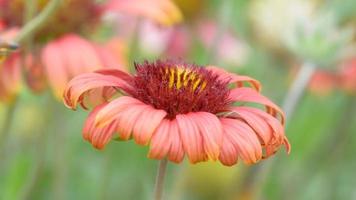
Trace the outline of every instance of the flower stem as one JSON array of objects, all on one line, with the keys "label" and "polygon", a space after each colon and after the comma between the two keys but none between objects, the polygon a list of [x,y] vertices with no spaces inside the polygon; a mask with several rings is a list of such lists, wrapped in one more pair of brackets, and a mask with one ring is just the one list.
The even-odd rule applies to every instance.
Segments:
[{"label": "flower stem", "polygon": [[166,174],[167,162],[168,162],[167,159],[164,159],[160,161],[159,164],[156,177],[155,188],[155,200],[161,200],[163,195],[163,190],[165,175]]},{"label": "flower stem", "polygon": [[56,10],[59,6],[61,2],[61,0],[50,0],[52,1],[48,2],[46,6],[41,13],[24,25],[24,26],[17,35],[14,40],[15,40],[15,42],[21,43],[27,39],[27,37],[30,37],[48,21],[50,17]]},{"label": "flower stem", "polygon": [[315,71],[315,65],[307,62],[302,65],[302,66],[298,73],[289,90],[285,98],[282,106],[282,110],[284,110],[286,117],[287,121],[293,115],[295,108],[300,100],[304,94],[305,89],[307,86],[311,78]]}]

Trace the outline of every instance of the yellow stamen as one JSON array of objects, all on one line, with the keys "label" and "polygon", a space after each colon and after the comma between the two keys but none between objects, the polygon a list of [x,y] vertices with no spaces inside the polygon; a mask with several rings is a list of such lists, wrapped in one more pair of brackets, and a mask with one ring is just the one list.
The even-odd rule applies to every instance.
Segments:
[{"label": "yellow stamen", "polygon": [[174,84],[175,74],[175,70],[173,69],[174,70],[170,70],[169,77],[169,88],[172,88]]},{"label": "yellow stamen", "polygon": [[191,86],[193,91],[194,91],[199,87],[197,86],[201,85],[200,90],[203,90],[206,86],[206,81],[203,81],[199,74],[193,72],[188,69],[186,69],[182,67],[178,67],[173,69],[168,70],[167,68],[166,73],[166,75],[168,75],[169,84],[169,88],[172,88],[174,85],[175,84],[176,88],[179,89],[183,87],[187,87],[189,82],[191,82],[192,86]]}]

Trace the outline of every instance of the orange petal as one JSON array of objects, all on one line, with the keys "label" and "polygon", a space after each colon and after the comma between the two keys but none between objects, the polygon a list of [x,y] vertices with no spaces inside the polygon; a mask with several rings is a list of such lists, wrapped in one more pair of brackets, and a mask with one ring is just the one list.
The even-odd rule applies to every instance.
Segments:
[{"label": "orange petal", "polygon": [[43,64],[47,74],[47,78],[49,83],[54,93],[54,94],[58,99],[62,98],[62,94],[69,80],[69,74],[66,68],[65,58],[61,49],[58,41],[52,41],[46,45],[42,51],[41,57],[42,61]]},{"label": "orange petal", "polygon": [[67,86],[64,92],[64,102],[67,107],[74,109],[76,109],[78,103],[82,103],[85,94],[94,89],[101,88],[113,87],[124,90],[124,91],[129,92],[132,88],[131,84],[126,80],[131,79],[131,76],[119,70],[110,69],[112,70],[99,70],[95,72],[83,74],[79,75],[70,81]]},{"label": "orange petal", "polygon": [[194,113],[189,113],[192,117],[193,122],[196,123],[197,126],[200,132],[203,139],[203,144],[205,152],[208,156],[209,158],[213,160],[217,160],[219,156],[221,146],[222,142],[222,126],[218,118],[214,115],[210,113],[206,112],[198,112]]},{"label": "orange petal", "polygon": [[242,84],[246,82],[248,83],[255,89],[258,91],[262,90],[261,89],[261,84],[256,80],[247,76],[235,75],[237,74],[230,73],[226,71],[223,69],[213,66],[207,66],[206,68],[210,71],[219,76],[220,80],[229,81],[229,83],[235,83],[237,87],[240,87],[244,85]]},{"label": "orange petal", "polygon": [[145,145],[147,145],[150,140],[152,136],[152,135],[161,122],[163,118],[167,115],[166,111],[156,109],[151,106],[147,106],[147,107],[136,121],[135,125],[133,129],[133,136],[135,140],[138,144]]},{"label": "orange petal", "polygon": [[282,124],[284,124],[285,118],[284,112],[276,105],[271,101],[267,98],[256,91],[252,89],[248,88],[236,88],[231,90],[229,97],[232,101],[249,102],[261,104],[266,106],[268,109],[267,111],[273,114],[277,111],[280,115]]},{"label": "orange petal", "polygon": [[223,165],[230,166],[235,165],[238,161],[238,153],[233,143],[232,143],[230,138],[224,133],[222,146],[220,156],[219,154],[219,159]]},{"label": "orange petal", "polygon": [[171,121],[169,134],[170,140],[169,138],[170,144],[170,149],[168,155],[168,159],[173,162],[178,163],[179,163],[183,160],[184,156],[184,151],[181,138],[180,137],[178,124],[176,119],[172,120]]},{"label": "orange petal", "polygon": [[258,162],[262,157],[262,148],[257,137],[251,128],[247,125],[239,120],[234,119],[222,118],[220,120],[222,124],[224,130],[224,134],[226,134],[226,137],[230,138],[231,141],[235,146],[238,151],[238,153],[247,165],[248,164],[252,164]]},{"label": "orange petal", "polygon": [[170,127],[171,123],[168,119],[163,119],[157,128],[154,134],[153,135],[150,145],[150,149],[148,155],[149,158],[158,159],[162,159],[166,156],[169,151],[171,145],[170,136],[171,132],[170,131]]},{"label": "orange petal", "polygon": [[128,96],[123,96],[114,100],[109,103],[104,107],[98,113],[95,120],[95,126],[101,127],[106,125],[116,119],[116,116],[120,114],[122,110],[123,110],[129,107],[137,105],[144,105],[143,103],[136,99]]},{"label": "orange petal", "polygon": [[187,154],[188,158],[191,163],[197,163],[197,162],[205,160],[205,155],[203,145],[203,139],[196,123],[194,120],[195,119],[193,115],[189,114],[181,114],[176,116],[176,120],[178,124],[180,136],[182,141],[184,150]]},{"label": "orange petal", "polygon": [[118,127],[119,135],[122,139],[127,140],[131,137],[131,134],[134,127],[138,119],[148,106],[143,104],[141,105],[134,105],[130,107],[127,107],[121,111],[121,112],[117,117],[118,123]]},{"label": "orange petal", "polygon": [[107,125],[107,126],[97,128],[94,123],[95,123],[95,119],[98,113],[102,108],[106,106],[106,104],[102,104],[102,105],[95,107],[94,109],[89,115],[85,123],[83,130],[83,138],[91,143],[96,148],[100,149],[104,148],[106,144],[110,141],[116,129],[116,122],[114,121]]},{"label": "orange petal", "polygon": [[91,43],[77,35],[73,34],[67,34],[59,39],[59,42],[61,50],[66,62],[66,68],[69,73],[70,77],[73,77],[80,74],[87,72],[91,72],[95,70],[99,69],[103,67],[101,62],[95,49]]}]

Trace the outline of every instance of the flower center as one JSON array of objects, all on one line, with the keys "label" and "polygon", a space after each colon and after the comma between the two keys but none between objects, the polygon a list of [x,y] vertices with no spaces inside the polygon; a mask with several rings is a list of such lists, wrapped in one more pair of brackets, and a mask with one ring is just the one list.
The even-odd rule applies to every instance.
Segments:
[{"label": "flower center", "polygon": [[144,102],[153,106],[158,109],[164,109],[168,114],[168,118],[173,118],[178,114],[202,111],[213,113],[217,113],[225,110],[230,103],[228,98],[229,92],[228,83],[220,80],[218,76],[213,74],[209,71],[202,67],[177,61],[161,61],[160,60],[151,63],[146,61],[142,64],[135,63],[135,67],[137,72],[134,78],[134,82],[136,90],[134,93],[134,97]]}]

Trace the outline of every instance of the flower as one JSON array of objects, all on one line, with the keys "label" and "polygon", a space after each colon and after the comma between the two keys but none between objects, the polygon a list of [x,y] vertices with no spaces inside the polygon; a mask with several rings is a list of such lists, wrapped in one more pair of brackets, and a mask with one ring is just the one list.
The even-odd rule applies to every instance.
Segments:
[{"label": "flower", "polygon": [[[95,148],[102,149],[112,138],[117,131],[121,139],[126,140],[133,138],[137,144],[151,146],[147,157],[155,159],[162,159],[166,157],[171,161],[177,163],[181,162],[186,154],[191,163],[195,163],[210,160],[220,160],[222,164],[229,166],[236,164],[239,156],[246,164],[255,163],[274,154],[283,144],[289,153],[290,145],[284,133],[284,115],[281,109],[268,99],[260,94],[260,83],[250,77],[232,74],[213,66],[203,67],[178,61],[159,61],[153,62],[146,61],[142,64],[135,64],[136,74],[131,75],[116,69],[101,70],[80,75],[70,81],[64,93],[64,102],[67,107],[75,110],[79,103],[85,108],[88,99],[98,96],[102,97],[102,103],[96,106],[89,115],[84,125],[83,134],[84,139],[92,143]],[[242,104],[247,102],[264,105],[267,110],[263,110]],[[243,84],[248,83],[252,88]],[[237,102],[241,105],[233,105]],[[116,94],[123,94],[121,97]]]},{"label": "flower", "polygon": [[318,69],[311,78],[309,85],[309,89],[314,93],[322,96],[326,96],[333,92],[333,91],[337,89],[352,95],[356,94],[356,58],[348,58],[342,62],[338,65],[336,70]]},{"label": "flower", "polygon": [[[68,34],[47,43],[44,47],[41,53],[41,59],[49,84],[53,90],[56,97],[62,97],[63,92],[66,85],[71,78],[82,73],[94,71],[98,69],[109,67],[125,66],[123,60],[118,59],[110,50],[92,42],[90,42],[75,34]],[[126,68],[118,68],[122,70]]]},{"label": "flower", "polygon": [[[48,84],[56,97],[61,98],[65,86],[71,78],[84,72],[88,72],[107,67],[126,66],[125,60],[122,55],[116,55],[124,52],[118,52],[103,44],[98,44],[79,35],[84,32],[93,32],[98,25],[102,14],[104,13],[102,6],[90,0],[79,0],[77,1],[69,1],[63,2],[59,8],[50,19],[50,22],[44,25],[39,31],[34,34],[33,41],[33,48],[29,49],[25,49],[20,53],[24,54],[24,64],[25,76],[28,86],[35,92],[40,92],[44,90]],[[14,27],[20,27],[24,25],[22,13],[24,8],[25,1],[12,1],[4,0],[0,9],[0,20],[5,26],[4,30],[19,29]],[[38,5],[38,9],[42,10],[49,1],[41,1]],[[17,60],[21,57],[17,55]],[[123,67],[118,69],[125,70]]]},{"label": "flower", "polygon": [[326,71],[327,70],[317,70],[312,76],[310,81],[309,84],[309,88],[311,92],[320,96],[326,96],[332,92],[338,84],[338,78],[334,73]]},{"label": "flower", "polygon": [[[104,3],[100,3],[90,0],[63,1],[60,6],[49,20],[39,31],[34,34],[33,41],[34,48],[21,52],[25,54],[26,60],[24,68],[28,86],[35,92],[40,92],[44,90],[48,84],[56,97],[61,98],[65,86],[71,78],[79,74],[109,67],[112,68],[118,67],[119,70],[127,70],[122,66],[126,66],[126,55],[121,47],[124,42],[119,40],[111,40],[106,44],[98,44],[90,40],[85,37],[90,34],[95,32],[99,26],[102,18],[105,14],[111,11],[123,13],[133,14],[146,17],[168,26],[176,23],[181,20],[180,12],[170,0],[149,0],[132,2],[124,0],[111,0]],[[2,0],[0,8],[0,29],[9,29],[13,27],[22,27],[25,23],[23,14],[26,2],[21,0],[16,1]],[[43,10],[49,0],[39,2],[38,7],[39,11]]]}]

